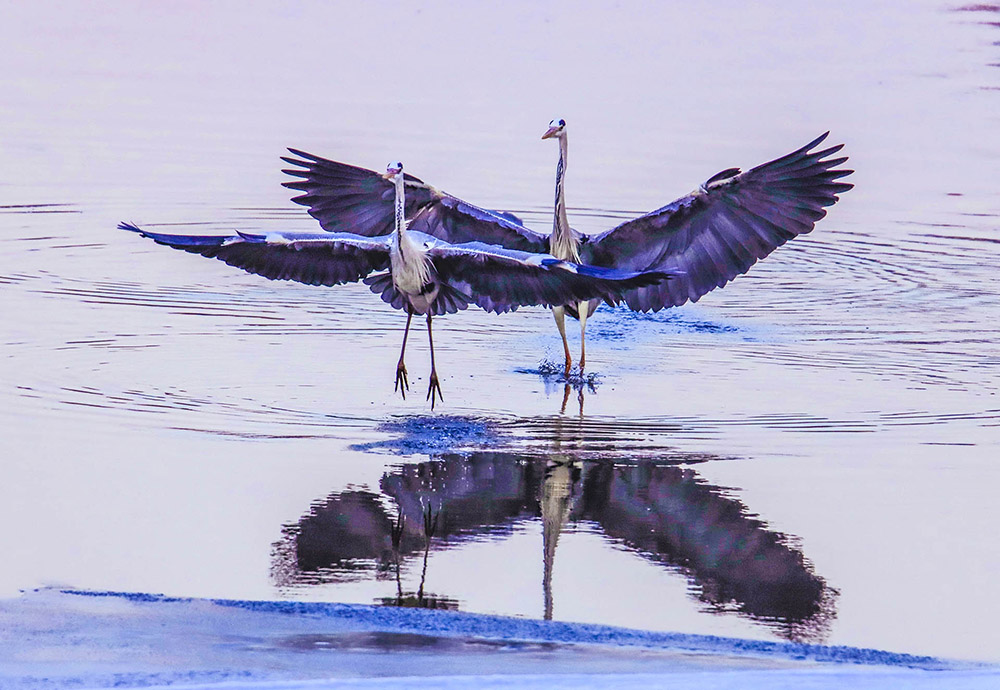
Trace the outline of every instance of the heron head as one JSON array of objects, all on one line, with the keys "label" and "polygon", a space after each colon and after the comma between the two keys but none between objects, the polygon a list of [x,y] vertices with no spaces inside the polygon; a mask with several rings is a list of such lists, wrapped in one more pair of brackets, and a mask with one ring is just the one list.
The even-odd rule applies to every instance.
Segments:
[{"label": "heron head", "polygon": [[403,168],[403,164],[399,161],[396,161],[388,163],[386,171],[386,179],[394,179],[398,175],[402,173]]},{"label": "heron head", "polygon": [[565,133],[566,123],[564,119],[554,119],[549,122],[547,131],[542,135],[541,139],[546,139],[554,137],[561,138]]}]

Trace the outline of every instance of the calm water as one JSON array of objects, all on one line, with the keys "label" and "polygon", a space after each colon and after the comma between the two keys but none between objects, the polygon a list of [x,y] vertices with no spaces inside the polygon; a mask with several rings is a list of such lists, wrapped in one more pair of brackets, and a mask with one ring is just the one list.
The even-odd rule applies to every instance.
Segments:
[{"label": "calm water", "polygon": [[[0,6],[0,436],[2,443],[0,595],[45,584],[211,596],[398,603],[702,633],[849,644],[981,659],[1000,659],[1000,544],[996,537],[1000,483],[1000,259],[1000,8],[931,2],[838,9],[824,3],[746,9],[739,2],[667,9],[515,3],[487,10],[435,2],[419,8],[306,2],[288,10],[231,3]],[[408,348],[413,396],[401,401],[391,387],[404,319],[360,286],[326,289],[273,283],[115,231],[120,219],[153,226],[198,224],[203,231],[314,229],[313,220],[288,201],[278,158],[289,145],[375,169],[396,157],[423,179],[473,202],[514,211],[540,230],[549,227],[556,146],[537,140],[552,116],[570,122],[570,220],[582,231],[598,231],[680,196],[723,167],[754,165],[796,148],[827,128],[850,156],[855,186],[818,226],[732,284],[695,304],[649,316],[603,307],[587,328],[591,385],[569,390],[545,372],[562,351],[548,311],[532,308],[499,318],[471,311],[435,322],[444,403],[433,414],[423,399],[428,365],[422,328]],[[439,516],[429,540],[422,520]]]}]

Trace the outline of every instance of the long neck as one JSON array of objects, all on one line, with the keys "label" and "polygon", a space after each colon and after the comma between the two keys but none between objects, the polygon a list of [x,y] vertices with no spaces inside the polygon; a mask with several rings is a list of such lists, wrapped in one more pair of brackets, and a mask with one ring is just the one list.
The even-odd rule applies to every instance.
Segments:
[{"label": "long neck", "polygon": [[395,232],[398,239],[402,239],[405,233],[405,197],[404,180],[402,171],[395,176]]},{"label": "long neck", "polygon": [[430,281],[430,274],[426,253],[408,233],[405,220],[405,197],[403,176],[401,172],[395,176],[395,224],[393,240],[390,244],[390,252],[391,271],[394,284],[408,294],[416,294]]},{"label": "long neck", "polygon": [[550,250],[556,258],[579,261],[578,247],[569,225],[566,208],[564,184],[566,171],[568,152],[567,136],[564,132],[559,138],[559,160],[557,165],[553,230],[550,240]]}]

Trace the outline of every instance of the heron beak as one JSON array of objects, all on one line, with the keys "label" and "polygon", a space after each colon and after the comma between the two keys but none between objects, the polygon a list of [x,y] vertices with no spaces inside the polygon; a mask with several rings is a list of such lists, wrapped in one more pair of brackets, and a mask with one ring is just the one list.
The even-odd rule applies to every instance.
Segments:
[{"label": "heron beak", "polygon": [[547,139],[552,137],[560,131],[560,127],[549,127],[546,132],[542,135],[541,139]]}]

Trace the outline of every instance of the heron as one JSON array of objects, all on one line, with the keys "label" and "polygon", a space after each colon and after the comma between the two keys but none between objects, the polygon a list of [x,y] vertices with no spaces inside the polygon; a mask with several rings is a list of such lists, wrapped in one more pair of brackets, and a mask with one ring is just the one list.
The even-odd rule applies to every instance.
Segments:
[{"label": "heron", "polygon": [[[523,251],[548,253],[565,261],[630,271],[667,271],[673,279],[627,291],[623,302],[635,312],[652,312],[694,301],[735,279],[787,241],[811,231],[826,212],[853,184],[836,181],[854,171],[840,167],[848,157],[835,155],[843,144],[816,150],[830,133],[826,132],[799,149],[748,170],[728,168],[708,178],[693,191],[664,206],[598,234],[584,234],[572,229],[568,221],[565,191],[568,151],[566,120],[553,119],[541,138],[557,140],[559,145],[552,233],[546,234],[529,229],[512,213],[483,210],[406,174],[407,216],[428,213],[424,231],[454,244],[477,240]],[[290,148],[292,156],[282,159],[296,167],[283,172],[300,179],[283,184],[290,189],[305,192],[292,200],[304,206],[325,230],[377,234],[392,222],[391,190],[378,173]],[[599,305],[599,300],[573,300],[552,308],[564,349],[564,375],[568,378],[573,365],[564,321],[567,314],[580,320],[581,344],[579,364],[581,376],[585,365],[585,338],[587,319]]]},{"label": "heron", "polygon": [[404,397],[410,385],[403,357],[413,315],[426,315],[431,367],[427,397],[433,410],[436,399],[444,399],[436,369],[432,331],[432,317],[465,310],[471,303],[497,315],[528,305],[548,306],[595,299],[617,303],[627,291],[666,280],[672,275],[662,271],[637,272],[591,267],[561,260],[550,255],[509,249],[480,242],[450,243],[427,232],[436,222],[433,209],[425,209],[406,224],[405,178],[401,161],[390,163],[383,178],[394,190],[393,231],[372,237],[348,233],[273,232],[261,235],[241,232],[220,236],[169,234],[146,231],[131,223],[120,223],[118,228],[138,233],[160,244],[212,258],[272,280],[289,280],[311,285],[331,286],[361,280],[392,307],[408,312],[394,386]]}]

